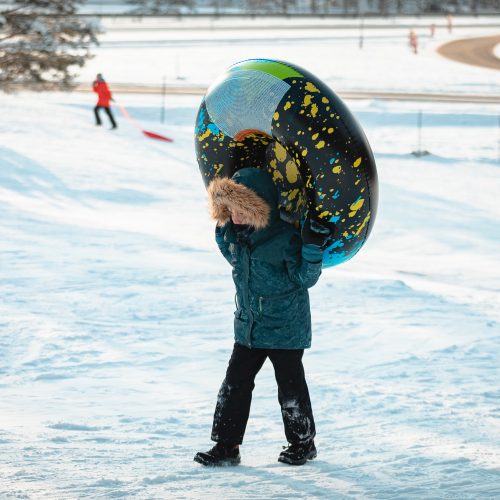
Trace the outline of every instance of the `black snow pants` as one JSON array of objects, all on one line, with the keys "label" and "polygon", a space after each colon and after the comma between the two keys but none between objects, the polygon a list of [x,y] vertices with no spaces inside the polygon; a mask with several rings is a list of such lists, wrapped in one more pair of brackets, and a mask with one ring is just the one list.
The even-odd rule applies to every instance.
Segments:
[{"label": "black snow pants", "polygon": [[315,437],[315,428],[310,399],[302,362],[303,350],[269,349],[248,348],[235,343],[225,377],[219,392],[214,417],[211,440],[230,445],[242,443],[249,415],[255,377],[268,357],[273,364],[278,388],[278,400],[280,404],[286,438],[289,443],[299,443],[307,441]]},{"label": "black snow pants", "polygon": [[101,125],[102,123],[99,115],[99,111],[100,109],[104,109],[108,116],[112,126],[112,128],[116,128],[117,126],[114,117],[110,108],[111,107],[99,106],[96,105],[94,109],[95,116],[96,120],[96,125]]}]

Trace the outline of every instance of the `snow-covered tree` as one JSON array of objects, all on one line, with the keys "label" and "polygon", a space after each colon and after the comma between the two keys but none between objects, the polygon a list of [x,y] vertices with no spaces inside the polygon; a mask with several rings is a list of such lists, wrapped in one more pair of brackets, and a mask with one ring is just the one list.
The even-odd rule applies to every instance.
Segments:
[{"label": "snow-covered tree", "polygon": [[75,75],[72,71],[77,67],[82,67],[88,58],[92,57],[90,53],[90,46],[98,44],[96,36],[99,31],[96,21],[86,21],[76,16],[76,9],[81,0],[12,0],[8,3],[3,2],[0,8],[0,89],[6,91],[11,90],[20,84],[37,89],[56,88],[69,88]]}]

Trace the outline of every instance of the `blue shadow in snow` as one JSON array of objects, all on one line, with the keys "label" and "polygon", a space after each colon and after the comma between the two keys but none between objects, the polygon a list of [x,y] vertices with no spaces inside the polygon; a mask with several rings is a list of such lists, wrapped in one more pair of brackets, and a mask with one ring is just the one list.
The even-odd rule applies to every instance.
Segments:
[{"label": "blue shadow in snow", "polygon": [[8,148],[0,147],[0,187],[25,194],[33,194],[40,193],[64,196],[84,203],[91,200],[101,200],[115,203],[138,204],[142,205],[159,201],[160,199],[144,192],[128,189],[119,189],[111,191],[97,190],[81,190],[70,188],[49,170],[31,159]]},{"label": "blue shadow in snow", "polygon": [[[498,125],[498,117],[495,113],[487,114],[451,113],[435,113],[423,111],[422,120],[422,125],[429,128],[436,127],[478,127],[491,128],[495,132]],[[382,110],[358,111],[354,110],[353,113],[364,127],[378,128],[383,127],[417,127],[418,113],[415,111],[407,111],[399,112],[392,110]]]}]

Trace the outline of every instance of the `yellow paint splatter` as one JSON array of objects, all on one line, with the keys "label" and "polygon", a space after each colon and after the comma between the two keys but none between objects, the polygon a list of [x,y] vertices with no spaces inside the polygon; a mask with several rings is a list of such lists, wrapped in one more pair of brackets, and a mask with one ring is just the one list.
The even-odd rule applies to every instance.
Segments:
[{"label": "yellow paint splatter", "polygon": [[273,117],[274,120],[278,120],[279,118],[279,113],[277,112],[275,112],[273,116]]},{"label": "yellow paint splatter", "polygon": [[273,180],[274,182],[279,181],[283,181],[284,179],[282,173],[277,169],[276,168],[273,172]]},{"label": "yellow paint splatter", "polygon": [[312,117],[316,117],[317,111],[318,113],[318,108],[316,104],[313,103],[311,107],[311,113]]},{"label": "yellow paint splatter", "polygon": [[356,203],[351,204],[350,208],[351,212],[349,213],[349,217],[351,217],[355,216],[358,210],[362,207],[364,203],[364,199],[362,198],[361,198],[355,202]]},{"label": "yellow paint splatter", "polygon": [[309,91],[310,92],[319,92],[319,91],[311,82],[307,82],[305,86],[305,90]]},{"label": "yellow paint splatter", "polygon": [[333,133],[334,129],[335,128],[330,127],[329,129],[328,127],[328,132],[329,134]]},{"label": "yellow paint splatter", "polygon": [[287,101],[284,106],[284,110],[286,110],[290,109],[291,105],[290,101]]},{"label": "yellow paint splatter", "polygon": [[198,141],[201,142],[211,135],[211,130],[207,128],[205,132],[202,135],[198,136]]},{"label": "yellow paint splatter", "polygon": [[357,158],[353,164],[353,167],[356,168],[360,166],[362,159],[360,156],[359,158]]},{"label": "yellow paint splatter", "polygon": [[303,153],[301,153],[303,157],[307,156],[308,152],[308,149],[306,148],[301,152]]},{"label": "yellow paint splatter", "polygon": [[357,211],[358,210],[362,207],[364,203],[364,199],[362,198],[361,198],[358,200],[350,206],[350,209],[353,210]]},{"label": "yellow paint splatter", "polygon": [[305,107],[309,106],[311,104],[312,100],[312,96],[308,94],[304,96],[303,105]]},{"label": "yellow paint splatter", "polygon": [[342,167],[340,165],[335,167],[334,167],[332,171],[333,171],[333,173],[337,174],[341,172],[342,171]]},{"label": "yellow paint splatter", "polygon": [[295,163],[291,160],[287,162],[286,167],[286,175],[287,181],[291,184],[295,183],[297,181],[299,174],[298,170]]},{"label": "yellow paint splatter", "polygon": [[325,141],[321,140],[323,141],[319,141],[315,146],[316,149],[322,149],[325,145]]},{"label": "yellow paint splatter", "polygon": [[280,143],[276,142],[275,145],[275,150],[274,148],[275,155],[278,161],[283,162],[286,158],[286,156],[287,154],[285,149]]},{"label": "yellow paint splatter", "polygon": [[290,191],[288,195],[288,199],[289,201],[293,201],[299,192],[299,189],[294,189]]},{"label": "yellow paint splatter", "polygon": [[316,140],[318,138],[319,134],[320,133],[315,133],[312,137],[313,140]]},{"label": "yellow paint splatter", "polygon": [[359,228],[356,232],[356,236],[357,234],[358,236],[368,222],[370,220],[371,216],[371,212],[369,212],[367,216],[365,218],[363,222]]},{"label": "yellow paint splatter", "polygon": [[329,211],[323,211],[320,215],[319,213],[319,218],[324,218],[328,217],[329,213]]},{"label": "yellow paint splatter", "polygon": [[276,159],[272,159],[270,162],[270,166],[274,169],[278,168],[277,167],[277,163]]}]

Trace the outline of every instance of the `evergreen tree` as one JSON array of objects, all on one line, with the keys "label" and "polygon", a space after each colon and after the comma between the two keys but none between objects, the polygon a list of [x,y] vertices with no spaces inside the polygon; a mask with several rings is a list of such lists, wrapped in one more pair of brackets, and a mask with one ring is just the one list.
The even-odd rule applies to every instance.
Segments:
[{"label": "evergreen tree", "polygon": [[96,36],[99,30],[95,22],[85,21],[76,16],[76,7],[80,0],[12,0],[7,4],[3,3],[0,12],[0,89],[6,91],[21,85],[39,90],[50,88],[70,88],[75,74],[71,73],[74,67],[82,67],[88,58],[92,57],[90,53],[91,45],[98,44]]}]

